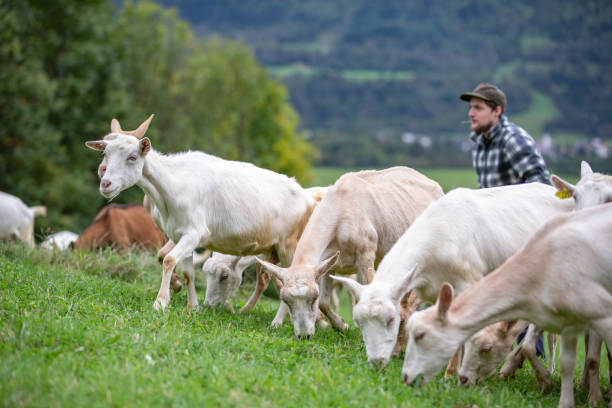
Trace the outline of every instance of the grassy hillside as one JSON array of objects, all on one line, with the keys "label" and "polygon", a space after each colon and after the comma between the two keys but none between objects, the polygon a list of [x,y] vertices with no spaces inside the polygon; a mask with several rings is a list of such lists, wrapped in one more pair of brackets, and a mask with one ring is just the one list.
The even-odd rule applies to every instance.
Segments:
[{"label": "grassy hillside", "polygon": [[[195,313],[186,309],[186,296],[184,292],[172,299],[171,307],[161,314],[151,308],[159,286],[160,271],[152,256],[139,254],[121,255],[111,251],[94,254],[76,253],[56,254],[27,249],[20,246],[0,244],[0,377],[0,405],[13,407],[198,406],[319,407],[323,406],[378,407],[488,406],[521,407],[553,406],[557,403],[560,387],[559,373],[555,373],[553,391],[544,395],[539,392],[528,364],[511,380],[490,379],[481,386],[465,389],[457,386],[456,379],[445,380],[440,376],[425,387],[414,389],[405,386],[400,379],[402,360],[396,357],[384,370],[374,370],[367,362],[359,331],[353,325],[347,333],[319,329],[311,341],[296,341],[288,323],[279,330],[269,329],[277,304],[269,299],[259,303],[251,313],[233,315],[226,311],[205,309]],[[586,405],[586,393],[577,391],[578,406]],[[232,300],[236,306],[245,302],[245,293]],[[204,294],[200,279],[198,291],[201,300]],[[581,349],[579,363],[584,359]]]},{"label": "grassy hillside", "polygon": [[[422,132],[436,134],[461,133],[459,122],[465,118],[456,96],[482,82],[495,82],[508,93],[508,114],[529,116],[526,126],[539,137],[542,131],[567,132],[591,136],[609,137],[612,82],[606,76],[612,65],[612,57],[608,45],[612,37],[612,3],[604,0],[559,3],[553,0],[507,2],[472,0],[438,3],[410,0],[401,2],[339,1],[280,2],[253,0],[224,2],[183,0],[161,0],[163,4],[175,6],[201,35],[220,35],[242,40],[253,48],[257,58],[290,88],[291,99],[301,116],[303,127],[312,131],[357,132],[375,132],[381,129]],[[540,115],[543,101],[547,106],[545,115]]]}]

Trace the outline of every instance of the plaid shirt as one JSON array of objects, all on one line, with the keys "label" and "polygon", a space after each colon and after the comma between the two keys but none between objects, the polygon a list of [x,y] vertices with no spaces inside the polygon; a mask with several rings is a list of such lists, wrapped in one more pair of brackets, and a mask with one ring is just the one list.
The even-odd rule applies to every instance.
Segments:
[{"label": "plaid shirt", "polygon": [[470,136],[475,145],[472,151],[473,166],[477,174],[479,187],[484,188],[513,184],[532,182],[539,182],[547,184],[551,184],[544,160],[537,150],[534,139],[523,129],[508,121],[506,116],[502,115],[499,121],[489,132],[486,139],[481,133],[477,134],[473,132]]}]

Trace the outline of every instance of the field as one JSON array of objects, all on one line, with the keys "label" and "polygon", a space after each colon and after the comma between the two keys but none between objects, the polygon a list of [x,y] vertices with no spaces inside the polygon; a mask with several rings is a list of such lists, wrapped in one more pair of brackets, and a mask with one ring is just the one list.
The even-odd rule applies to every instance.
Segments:
[{"label": "field", "polygon": [[[451,189],[458,187],[464,187],[477,188],[477,180],[473,169],[459,168],[461,169],[451,169],[437,168],[435,169],[417,169],[423,174],[439,183],[444,191],[447,192]],[[329,167],[317,167],[314,172],[316,177],[311,184],[314,186],[325,186],[333,184],[342,174],[352,171],[358,171],[363,169],[351,168]]]},{"label": "field", "polygon": [[[329,329],[318,329],[311,341],[296,341],[289,320],[278,330],[269,328],[279,301],[267,296],[250,313],[232,314],[225,310],[201,309],[196,312],[187,309],[185,290],[173,297],[170,307],[163,313],[155,312],[152,307],[160,283],[160,268],[151,254],[123,254],[110,250],[93,253],[78,252],[54,253],[0,242],[0,399],[0,406],[13,407],[181,406],[302,407],[344,406],[349,407],[548,407],[557,405],[560,389],[559,371],[554,374],[552,390],[546,394],[540,393],[528,363],[508,382],[493,377],[481,385],[467,389],[459,387],[456,379],[444,379],[442,373],[428,385],[415,389],[405,386],[400,379],[402,357],[394,358],[386,369],[376,370],[368,364],[359,330],[352,323],[346,302],[342,308],[343,317],[351,324],[346,334]],[[425,170],[425,174],[439,181],[445,189],[476,182],[471,171]],[[316,185],[329,184],[348,169],[317,169]],[[244,304],[252,288],[252,280],[248,280],[231,301],[236,309]],[[576,405],[585,407],[587,395],[583,390],[576,389]],[[200,271],[197,285],[199,300],[203,300],[205,289]],[[580,343],[576,375],[581,375],[584,352]],[[607,360],[603,359],[602,373],[607,373]],[[607,375],[601,374],[601,382],[606,385]]]},{"label": "field", "polygon": [[[430,169],[427,168],[423,169],[417,169],[422,173],[440,184],[445,193],[452,189],[459,187],[478,188],[477,179],[474,170],[470,168],[434,168]],[[314,169],[315,177],[310,186],[325,186],[333,184],[341,175],[347,172],[363,170],[364,169],[333,167],[318,167]],[[579,174],[571,174],[571,175],[555,173],[569,182],[576,183],[579,178]],[[554,173],[554,169],[548,169],[551,171]]]},{"label": "field", "polygon": [[[169,309],[160,314],[151,307],[159,286],[159,269],[152,255],[144,254],[122,255],[110,250],[92,254],[82,253],[54,254],[10,244],[0,244],[0,376],[0,406],[14,407],[35,406],[204,406],[311,407],[334,406],[368,407],[397,406],[417,407],[454,406],[548,407],[556,405],[561,381],[557,372],[551,393],[542,394],[538,391],[529,366],[525,365],[514,378],[506,382],[494,377],[479,387],[464,389],[456,385],[456,379],[443,379],[441,375],[425,387],[414,389],[405,386],[400,379],[402,360],[395,357],[384,370],[374,370],[367,362],[359,331],[354,325],[345,333],[319,329],[311,341],[297,341],[288,322],[278,331],[268,327],[276,311],[277,301],[266,297],[248,314],[232,314],[224,310],[203,309],[195,313],[186,308],[186,295],[184,291],[173,298]],[[246,301],[249,294],[243,291],[232,300],[237,308]],[[586,394],[577,390],[578,405],[585,405]],[[198,296],[203,299],[202,279],[199,275]],[[584,357],[580,351],[579,366]]]}]

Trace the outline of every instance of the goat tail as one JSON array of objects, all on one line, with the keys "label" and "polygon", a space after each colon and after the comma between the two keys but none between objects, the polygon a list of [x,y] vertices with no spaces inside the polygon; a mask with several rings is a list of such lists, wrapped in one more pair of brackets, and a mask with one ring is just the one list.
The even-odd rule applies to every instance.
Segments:
[{"label": "goat tail", "polygon": [[34,207],[29,207],[30,210],[34,216],[46,216],[47,214],[47,210],[46,206],[32,206]]}]

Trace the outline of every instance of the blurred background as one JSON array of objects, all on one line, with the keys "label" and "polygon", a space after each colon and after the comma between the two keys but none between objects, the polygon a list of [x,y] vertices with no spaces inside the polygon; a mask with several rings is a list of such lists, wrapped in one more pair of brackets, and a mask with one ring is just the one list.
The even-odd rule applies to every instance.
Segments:
[{"label": "blurred background", "polygon": [[[587,159],[594,170],[612,174],[612,164],[608,158],[612,133],[612,2],[607,0],[585,1],[519,0],[508,2],[487,0],[421,1],[312,0],[308,1],[252,0],[201,1],[191,0],[129,1],[93,0],[0,0],[0,190],[19,196],[28,205],[47,205],[49,215],[36,221],[38,235],[64,229],[81,231],[105,203],[98,191],[97,168],[102,155],[84,147],[84,141],[100,139],[109,131],[110,118],[117,117],[125,129],[134,129],[152,113],[156,115],[147,134],[159,152],[201,150],[227,159],[247,161],[296,177],[304,186],[330,184],[341,172],[359,168],[381,168],[399,164],[414,167],[440,182],[446,190],[458,185],[474,186],[467,118],[468,104],[457,99],[460,93],[472,90],[479,82],[492,82],[505,91],[508,99],[507,116],[534,136],[551,170],[578,177],[580,160]],[[142,192],[136,187],[122,193],[114,202],[142,202]]]}]

